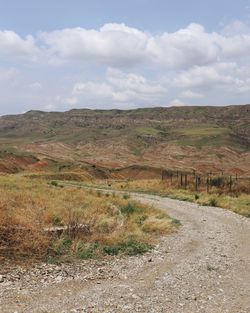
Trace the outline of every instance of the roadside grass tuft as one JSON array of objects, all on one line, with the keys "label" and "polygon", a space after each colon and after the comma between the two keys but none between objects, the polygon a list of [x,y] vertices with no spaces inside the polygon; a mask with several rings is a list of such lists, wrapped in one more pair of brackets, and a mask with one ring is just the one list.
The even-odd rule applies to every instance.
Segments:
[{"label": "roadside grass tuft", "polygon": [[[1,248],[0,257],[15,259],[30,259],[49,260],[58,262],[75,258],[100,258],[105,255],[116,254],[134,255],[148,251],[157,241],[158,235],[175,231],[178,225],[174,225],[170,217],[162,210],[130,199],[126,199],[121,195],[109,193],[108,197],[105,192],[86,190],[77,186],[73,186],[62,188],[55,188],[54,184],[48,184],[45,180],[31,179],[26,177],[6,175],[0,177],[0,235],[4,240],[3,244],[7,251]],[[65,230],[57,232],[56,226],[64,226]],[[45,230],[55,227],[52,233]]]}]

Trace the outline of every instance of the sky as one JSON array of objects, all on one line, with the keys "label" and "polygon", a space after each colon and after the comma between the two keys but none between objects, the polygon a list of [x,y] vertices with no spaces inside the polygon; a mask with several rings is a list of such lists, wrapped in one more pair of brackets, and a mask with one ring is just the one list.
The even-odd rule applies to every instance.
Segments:
[{"label": "sky", "polygon": [[124,1],[112,0],[49,0],[0,0],[0,115],[22,113],[30,110],[63,111],[75,108],[111,109],[115,108],[126,109],[141,107],[205,105],[225,105],[250,103],[250,0],[212,0],[208,1],[128,0]]}]

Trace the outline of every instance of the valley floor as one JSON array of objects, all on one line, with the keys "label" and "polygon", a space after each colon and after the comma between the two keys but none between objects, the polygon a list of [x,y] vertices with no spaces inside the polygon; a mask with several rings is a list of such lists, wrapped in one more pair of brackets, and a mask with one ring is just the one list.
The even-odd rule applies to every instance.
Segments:
[{"label": "valley floor", "polygon": [[39,313],[46,312],[87,312],[91,313],[104,312],[110,313],[131,312],[208,313],[250,313],[250,223],[249,219],[219,208],[207,207],[202,207],[196,204],[154,196],[133,194],[140,201],[166,209],[171,216],[181,220],[183,225],[178,232],[163,238],[158,246],[152,251],[142,256],[120,258],[98,261],[88,260],[76,264],[52,265],[37,265],[31,269],[17,268],[12,270],[7,269],[1,280],[0,287],[0,309],[1,313],[19,312]]}]

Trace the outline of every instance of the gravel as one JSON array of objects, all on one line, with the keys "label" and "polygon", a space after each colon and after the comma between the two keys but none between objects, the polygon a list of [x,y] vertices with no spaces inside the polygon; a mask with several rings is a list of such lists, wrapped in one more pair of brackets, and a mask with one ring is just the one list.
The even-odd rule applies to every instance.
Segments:
[{"label": "gravel", "polygon": [[17,313],[26,312],[33,313],[58,312],[118,313],[122,312],[179,313],[250,313],[250,220],[234,213],[219,208],[209,207],[202,207],[195,204],[154,196],[131,194],[139,200],[166,209],[171,216],[180,220],[183,225],[178,232],[162,238],[157,246],[152,251],[141,256],[107,259],[99,261],[90,260],[77,262],[72,264],[55,265],[51,264],[37,264],[29,267],[6,265],[0,269],[0,313]]}]

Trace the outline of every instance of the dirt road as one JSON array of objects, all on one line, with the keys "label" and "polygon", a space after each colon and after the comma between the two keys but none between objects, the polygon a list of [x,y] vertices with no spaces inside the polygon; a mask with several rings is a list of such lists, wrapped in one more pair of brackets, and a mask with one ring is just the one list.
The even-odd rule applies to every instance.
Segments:
[{"label": "dirt road", "polygon": [[0,313],[19,312],[35,313],[46,312],[103,312],[118,313],[122,312],[175,313],[250,313],[250,220],[223,209],[199,206],[195,204],[153,196],[133,195],[138,199],[146,203],[151,203],[164,209],[172,216],[180,220],[183,225],[178,232],[162,239],[159,244],[153,251],[142,256],[101,261],[88,261],[74,265],[65,265],[61,267],[44,264],[28,270],[19,269],[13,274],[6,273],[2,283],[0,283]]}]

